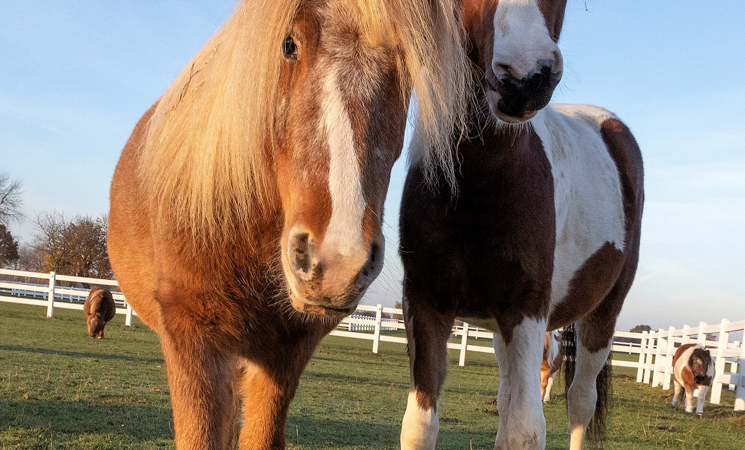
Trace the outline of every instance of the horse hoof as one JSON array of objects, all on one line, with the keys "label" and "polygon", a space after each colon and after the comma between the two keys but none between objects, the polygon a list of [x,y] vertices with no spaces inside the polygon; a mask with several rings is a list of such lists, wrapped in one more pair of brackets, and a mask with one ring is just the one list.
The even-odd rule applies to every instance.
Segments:
[{"label": "horse hoof", "polygon": [[703,419],[703,413],[698,413],[700,414],[697,414],[699,419]]}]

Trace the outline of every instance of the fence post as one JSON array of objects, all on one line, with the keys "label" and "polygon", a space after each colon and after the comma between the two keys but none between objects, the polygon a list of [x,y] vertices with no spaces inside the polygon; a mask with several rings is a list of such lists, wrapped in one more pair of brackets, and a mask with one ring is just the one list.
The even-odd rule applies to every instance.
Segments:
[{"label": "fence post", "polygon": [[[740,372],[738,370],[739,366],[739,359],[736,359],[735,362],[731,362],[730,365],[730,372],[736,374]],[[736,340],[733,344],[734,349],[735,348],[741,348],[742,346],[740,342]],[[737,386],[737,384],[730,384],[729,386],[729,390],[732,391],[736,390]]]},{"label": "fence post", "polygon": [[697,335],[697,343],[702,345],[705,346],[706,342],[706,333],[702,330],[707,326],[707,322],[700,322],[699,325],[699,331]]},{"label": "fence post", "polygon": [[658,331],[658,336],[653,369],[653,376],[652,387],[657,387],[661,382],[660,378],[662,375],[660,368],[662,352],[662,337],[664,330],[660,328]]},{"label": "fence post", "polygon": [[682,337],[681,344],[682,345],[688,344],[690,340],[690,335],[689,337],[690,331],[690,326],[686,324],[683,327],[683,333]]},{"label": "fence post", "polygon": [[646,384],[650,383],[651,374],[653,370],[652,360],[655,346],[656,332],[649,331],[648,345],[645,358],[645,367],[644,378],[643,382]]},{"label": "fence post", "polygon": [[380,338],[381,327],[382,315],[382,305],[377,303],[376,308],[376,315],[374,332],[373,347],[372,351],[376,354],[378,353]]},{"label": "fence post", "polygon": [[725,326],[731,322],[727,319],[722,319],[720,326],[716,356],[714,381],[712,380],[713,385],[711,390],[710,403],[715,404],[720,404],[722,388],[723,384],[717,381],[717,378],[723,374],[725,370],[726,359],[724,355],[728,347],[729,333],[725,330]]},{"label": "fence post", "polygon": [[56,272],[52,271],[51,273],[50,271],[49,288],[48,294],[47,317],[49,318],[53,317],[54,307],[54,298],[56,282]]},{"label": "fence post", "polygon": [[459,366],[465,366],[465,361],[467,348],[467,344],[469,333],[469,324],[464,322],[463,325],[462,337],[460,353],[459,360]]},{"label": "fence post", "polygon": [[675,347],[674,343],[675,345],[673,334],[675,331],[674,327],[670,326],[668,330],[667,350],[666,352],[664,373],[663,384],[663,389],[668,390],[670,389],[672,361]]},{"label": "fence post", "polygon": [[129,303],[125,301],[126,306],[125,325],[126,326],[131,327],[132,325],[133,310]]},{"label": "fence post", "polygon": [[648,341],[648,332],[643,330],[641,339],[638,365],[637,376],[637,383],[642,382],[646,363],[646,348]]},{"label": "fence post", "polygon": [[736,389],[734,411],[745,411],[745,342],[741,346],[741,353],[738,362],[739,369],[738,373],[739,373],[738,381]]}]

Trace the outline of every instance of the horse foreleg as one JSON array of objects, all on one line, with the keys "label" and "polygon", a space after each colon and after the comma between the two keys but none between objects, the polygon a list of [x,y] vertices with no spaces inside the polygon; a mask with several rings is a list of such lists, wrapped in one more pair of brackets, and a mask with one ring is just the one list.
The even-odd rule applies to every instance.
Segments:
[{"label": "horse foreleg", "polygon": [[[583,321],[577,324],[576,334],[579,338],[577,342],[576,365],[574,377],[570,388],[567,394],[568,410],[570,425],[570,450],[581,450],[588,426],[596,411],[596,406],[598,398],[597,383],[598,376],[605,366],[611,349],[611,339],[605,340],[605,345],[601,347],[595,342],[591,348],[587,341],[589,335],[603,339]],[[583,331],[583,327],[589,328]]]},{"label": "horse foreleg", "polygon": [[703,409],[705,401],[705,397],[709,388],[709,385],[699,385],[698,390],[699,390],[697,400],[697,404],[696,411],[697,415],[701,418],[703,417]]},{"label": "horse foreleg", "polygon": [[410,386],[406,411],[403,419],[400,440],[402,450],[430,450],[434,449],[439,427],[437,404],[447,371],[447,344],[454,318],[435,312],[406,305],[404,309],[410,366]]},{"label": "horse foreleg", "polygon": [[685,411],[689,413],[693,412],[692,400],[693,396],[693,389],[686,386],[685,388],[686,402]]},{"label": "horse foreleg", "polygon": [[171,336],[167,333],[161,333],[162,347],[168,375],[168,380],[173,411],[176,445],[178,450],[223,450],[228,448],[233,416],[233,391],[231,385],[231,367],[230,360],[215,348],[205,343],[204,339],[193,339],[179,335]]},{"label": "horse foreleg", "polygon": [[500,373],[500,382],[498,394],[499,427],[495,443],[495,449],[502,450],[526,449],[524,450],[544,449],[546,444],[546,425],[541,405],[540,372],[542,359],[543,341],[547,324],[545,319],[534,319],[525,317],[521,323],[512,329],[511,337],[508,341],[499,333],[494,333],[494,347]]}]

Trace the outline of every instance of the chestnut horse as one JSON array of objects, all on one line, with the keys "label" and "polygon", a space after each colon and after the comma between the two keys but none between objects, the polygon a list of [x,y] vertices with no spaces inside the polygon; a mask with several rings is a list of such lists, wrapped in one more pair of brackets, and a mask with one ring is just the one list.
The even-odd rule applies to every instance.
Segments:
[{"label": "chestnut horse", "polygon": [[[562,74],[562,58],[558,45],[566,0],[464,0],[463,13],[479,103],[471,111],[472,132],[452,150],[459,156],[456,194],[444,176],[430,182],[418,156],[429,151],[426,142],[414,140],[412,161],[404,189],[400,218],[401,252],[405,273],[403,306],[410,352],[411,385],[401,433],[402,449],[434,449],[438,426],[437,402],[446,375],[448,338],[455,317],[495,331],[494,346],[500,373],[498,400],[499,422],[495,449],[545,449],[546,435],[539,377],[545,331],[576,323],[576,367],[567,396],[572,449],[580,449],[597,404],[605,406],[604,396],[598,396],[597,380],[608,359],[615,322],[637,268],[643,199],[643,174],[640,150],[628,129],[615,115],[601,108],[583,105],[547,105]],[[602,419],[604,407],[595,418]]]},{"label": "chestnut horse", "polygon": [[179,449],[226,449],[238,442],[243,449],[284,449],[286,416],[301,374],[319,341],[352,310],[383,265],[382,209],[392,166],[400,154],[411,92],[417,89],[420,123],[434,150],[425,157],[425,165],[454,173],[449,148],[452,131],[465,123],[468,79],[458,10],[451,0],[244,0],[213,38],[198,53],[153,107],[140,119],[122,153],[112,181],[108,246],[113,268],[124,294],[141,319],[159,334],[166,365],[173,409],[176,444]]}]

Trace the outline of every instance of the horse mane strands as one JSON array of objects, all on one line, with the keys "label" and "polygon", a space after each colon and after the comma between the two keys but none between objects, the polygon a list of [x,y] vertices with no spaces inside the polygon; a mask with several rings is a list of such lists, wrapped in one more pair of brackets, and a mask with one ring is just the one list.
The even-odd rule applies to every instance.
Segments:
[{"label": "horse mane strands", "polygon": [[412,78],[417,100],[415,137],[410,156],[410,164],[422,165],[428,184],[434,184],[437,172],[441,171],[452,190],[456,192],[456,186],[453,148],[468,130],[468,109],[475,101],[475,91],[472,86],[474,82],[469,69],[471,65],[465,50],[465,32],[462,27],[460,5],[450,0],[431,0],[431,16],[411,18],[413,23],[406,30],[413,34],[405,53],[412,56],[407,61]]},{"label": "horse mane strands", "polygon": [[234,227],[236,222],[249,223],[255,210],[274,196],[269,162],[265,149],[273,128],[276,93],[281,61],[280,45],[288,30],[301,0],[252,1],[244,0],[232,15],[180,73],[161,98],[149,122],[147,136],[140,159],[139,170],[144,182],[149,185],[158,209],[158,218],[169,220],[181,230],[190,230],[195,237],[214,238]]},{"label": "horse mane strands", "polygon": [[[462,28],[459,2],[451,0],[357,0],[358,8],[363,16],[367,15],[367,31],[379,34],[388,31],[381,27],[393,26],[403,58],[399,72],[405,75],[401,77],[402,90],[414,89],[417,94],[416,133],[422,149],[420,161],[426,169],[428,180],[433,182],[438,169],[442,170],[451,186],[455,186],[454,161],[452,151],[455,142],[466,130],[469,104],[474,97],[472,86],[473,81],[468,68],[470,64],[464,45],[465,34]],[[422,7],[422,3],[428,3],[430,7]]]}]

